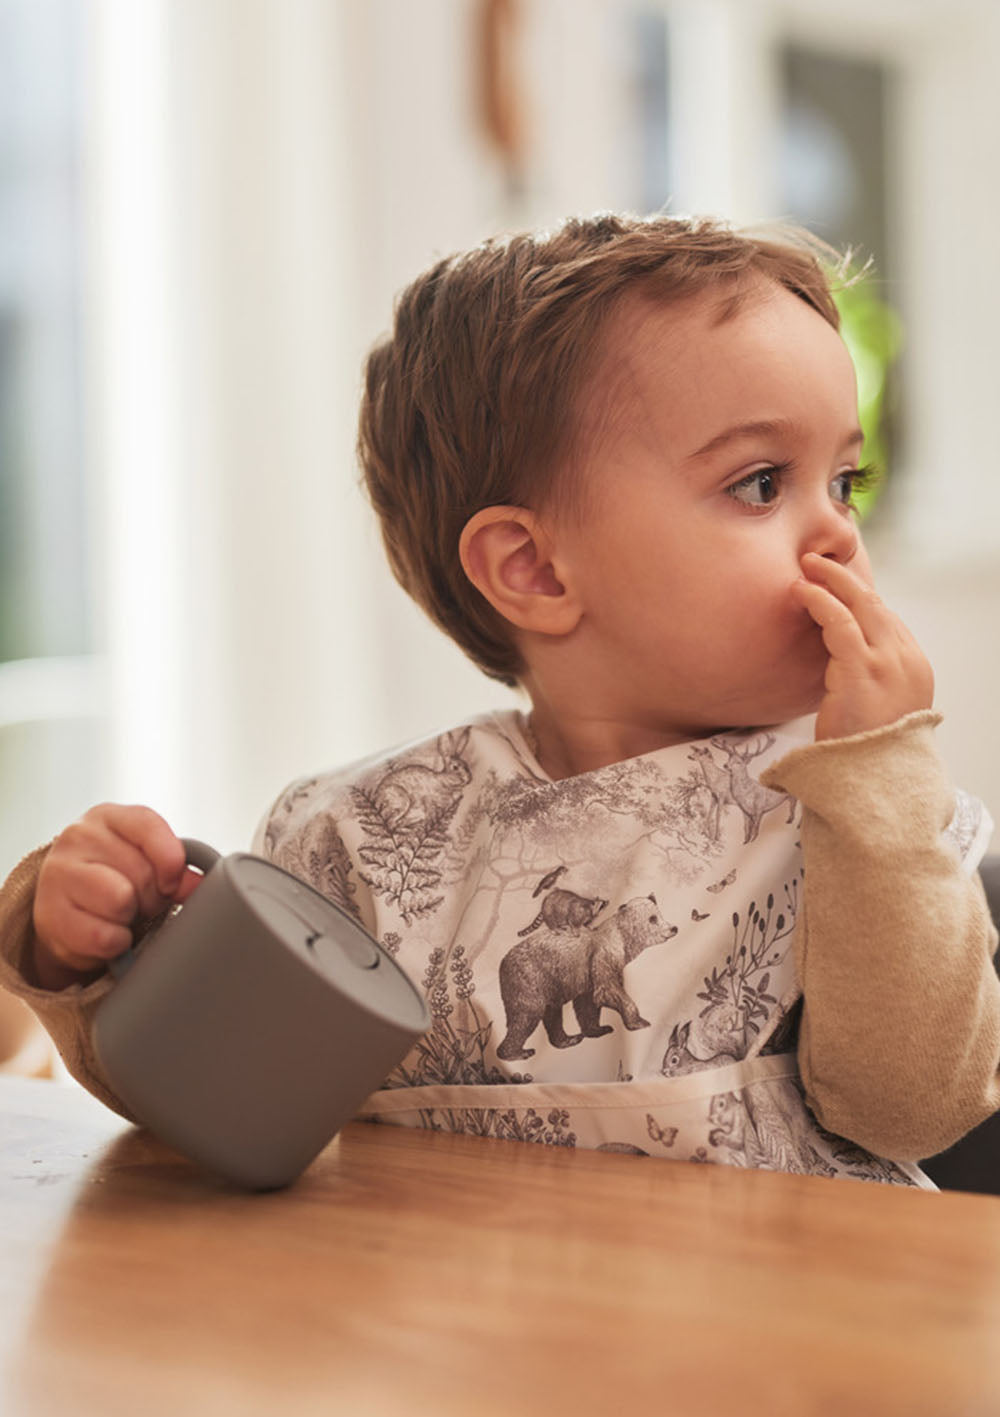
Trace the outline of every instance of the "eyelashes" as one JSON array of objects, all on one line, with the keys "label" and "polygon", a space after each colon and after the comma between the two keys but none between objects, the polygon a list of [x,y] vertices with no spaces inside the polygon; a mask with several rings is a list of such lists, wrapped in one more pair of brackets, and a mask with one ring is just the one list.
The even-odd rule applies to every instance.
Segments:
[{"label": "eyelashes", "polygon": [[867,464],[854,470],[850,474],[852,492],[865,492],[878,485],[883,480],[883,471],[874,464]]}]

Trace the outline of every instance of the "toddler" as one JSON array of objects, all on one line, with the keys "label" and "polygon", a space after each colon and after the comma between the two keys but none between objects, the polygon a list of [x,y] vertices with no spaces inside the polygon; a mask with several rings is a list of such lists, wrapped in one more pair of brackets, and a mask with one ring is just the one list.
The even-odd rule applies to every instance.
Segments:
[{"label": "toddler", "polygon": [[[425,989],[434,1025],[365,1105],[364,1115],[383,1122],[736,1165],[929,1186],[915,1162],[949,1145],[999,1105],[1000,991],[990,958],[997,942],[976,872],[992,826],[981,804],[950,789],[933,742],[932,671],[912,635],[875,593],[851,498],[864,481],[855,379],[824,270],[809,243],[788,234],[752,235],[709,220],[599,218],[571,221],[552,234],[497,240],[436,264],[401,295],[391,335],[369,356],[360,427],[360,458],[394,572],[407,591],[489,676],[524,689],[531,711],[498,711],[347,769],[294,782],[265,817],[253,846],[352,913]],[[16,869],[1,898],[5,985],[33,1005],[83,1084],[120,1111],[89,1045],[89,1016],[110,985],[105,966],[150,919],[197,887],[170,827],[147,808],[99,806]]]}]

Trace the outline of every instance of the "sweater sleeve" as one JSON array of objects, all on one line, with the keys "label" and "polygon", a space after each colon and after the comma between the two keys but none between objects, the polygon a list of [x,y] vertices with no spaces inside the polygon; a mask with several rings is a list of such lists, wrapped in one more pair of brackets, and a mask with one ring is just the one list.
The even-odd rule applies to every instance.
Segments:
[{"label": "sweater sleeve", "polygon": [[31,968],[34,942],[32,915],[35,892],[42,863],[48,850],[47,845],[31,853],[13,871],[0,891],[0,987],[25,1001],[34,1012],[51,1036],[69,1072],[91,1093],[113,1110],[132,1121],[136,1120],[111,1088],[103,1074],[91,1041],[91,1028],[96,1008],[114,985],[108,973],[85,986],[73,985],[60,991],[45,990],[35,984]]},{"label": "sweater sleeve", "polygon": [[804,1001],[798,1060],[809,1103],[822,1126],[892,1160],[917,1160],[943,1150],[1000,1107],[1000,985],[991,960],[998,941],[978,875],[968,872],[946,831],[956,804],[932,736],[940,716],[923,710],[882,729],[794,749],[762,774],[763,785],[791,793],[803,803],[804,898],[794,943]]}]

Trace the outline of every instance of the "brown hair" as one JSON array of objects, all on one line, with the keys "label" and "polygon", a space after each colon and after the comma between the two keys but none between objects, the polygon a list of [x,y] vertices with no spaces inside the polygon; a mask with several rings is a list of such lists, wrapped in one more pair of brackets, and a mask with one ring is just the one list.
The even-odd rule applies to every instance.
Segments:
[{"label": "brown hair", "polygon": [[514,685],[523,666],[509,626],[466,577],[457,551],[463,526],[477,511],[492,505],[520,505],[539,510],[556,492],[568,460],[582,394],[599,365],[608,321],[627,295],[640,294],[666,304],[714,287],[737,297],[754,277],[773,281],[798,295],[837,329],[840,322],[822,260],[834,254],[804,233],[778,228],[757,234],[708,219],[601,217],[569,220],[553,233],[497,239],[439,261],[406,288],[397,301],[393,330],[369,355],[360,415],[359,452],[365,480],[395,577],[432,619],[490,676]]}]

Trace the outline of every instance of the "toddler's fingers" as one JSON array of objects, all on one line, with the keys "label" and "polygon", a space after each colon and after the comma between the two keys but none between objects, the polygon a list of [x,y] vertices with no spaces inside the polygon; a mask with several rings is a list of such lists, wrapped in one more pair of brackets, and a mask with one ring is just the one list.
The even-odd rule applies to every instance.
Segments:
[{"label": "toddler's fingers", "polygon": [[133,913],[151,916],[158,914],[170,898],[161,891],[154,863],[141,851],[114,833],[96,813],[87,815],[61,833],[54,843],[43,867],[38,889],[43,896],[50,890],[67,890],[69,881],[78,881],[81,867],[85,871],[90,867],[109,868],[132,889],[134,904]]},{"label": "toddler's fingers", "polygon": [[201,873],[188,867],[182,876],[179,884],[172,897],[174,903],[180,904],[186,901],[204,878]]},{"label": "toddler's fingers", "polygon": [[107,804],[101,808],[102,820],[110,832],[141,853],[153,868],[159,894],[166,899],[172,899],[184,875],[186,862],[183,844],[161,816],[148,807]]},{"label": "toddler's fingers", "polygon": [[72,907],[111,924],[129,926],[141,914],[156,914],[159,910],[143,910],[137,889],[130,879],[112,866],[101,862],[77,861],[68,864],[63,871],[60,884],[66,901]]},{"label": "toddler's fingers", "polygon": [[133,943],[132,931],[126,926],[102,919],[66,902],[43,935],[48,952],[67,967],[82,974],[93,970],[96,961],[108,961],[124,953]]},{"label": "toddler's fingers", "polygon": [[842,563],[815,553],[807,553],[802,559],[802,568],[808,584],[823,586],[829,593],[846,607],[859,627],[867,643],[873,645],[896,632],[897,620],[872,587]]},{"label": "toddler's fingers", "polygon": [[848,607],[824,587],[801,578],[794,585],[793,589],[797,597],[822,632],[823,642],[832,660],[843,661],[859,658],[867,654],[869,644],[858,622]]}]

